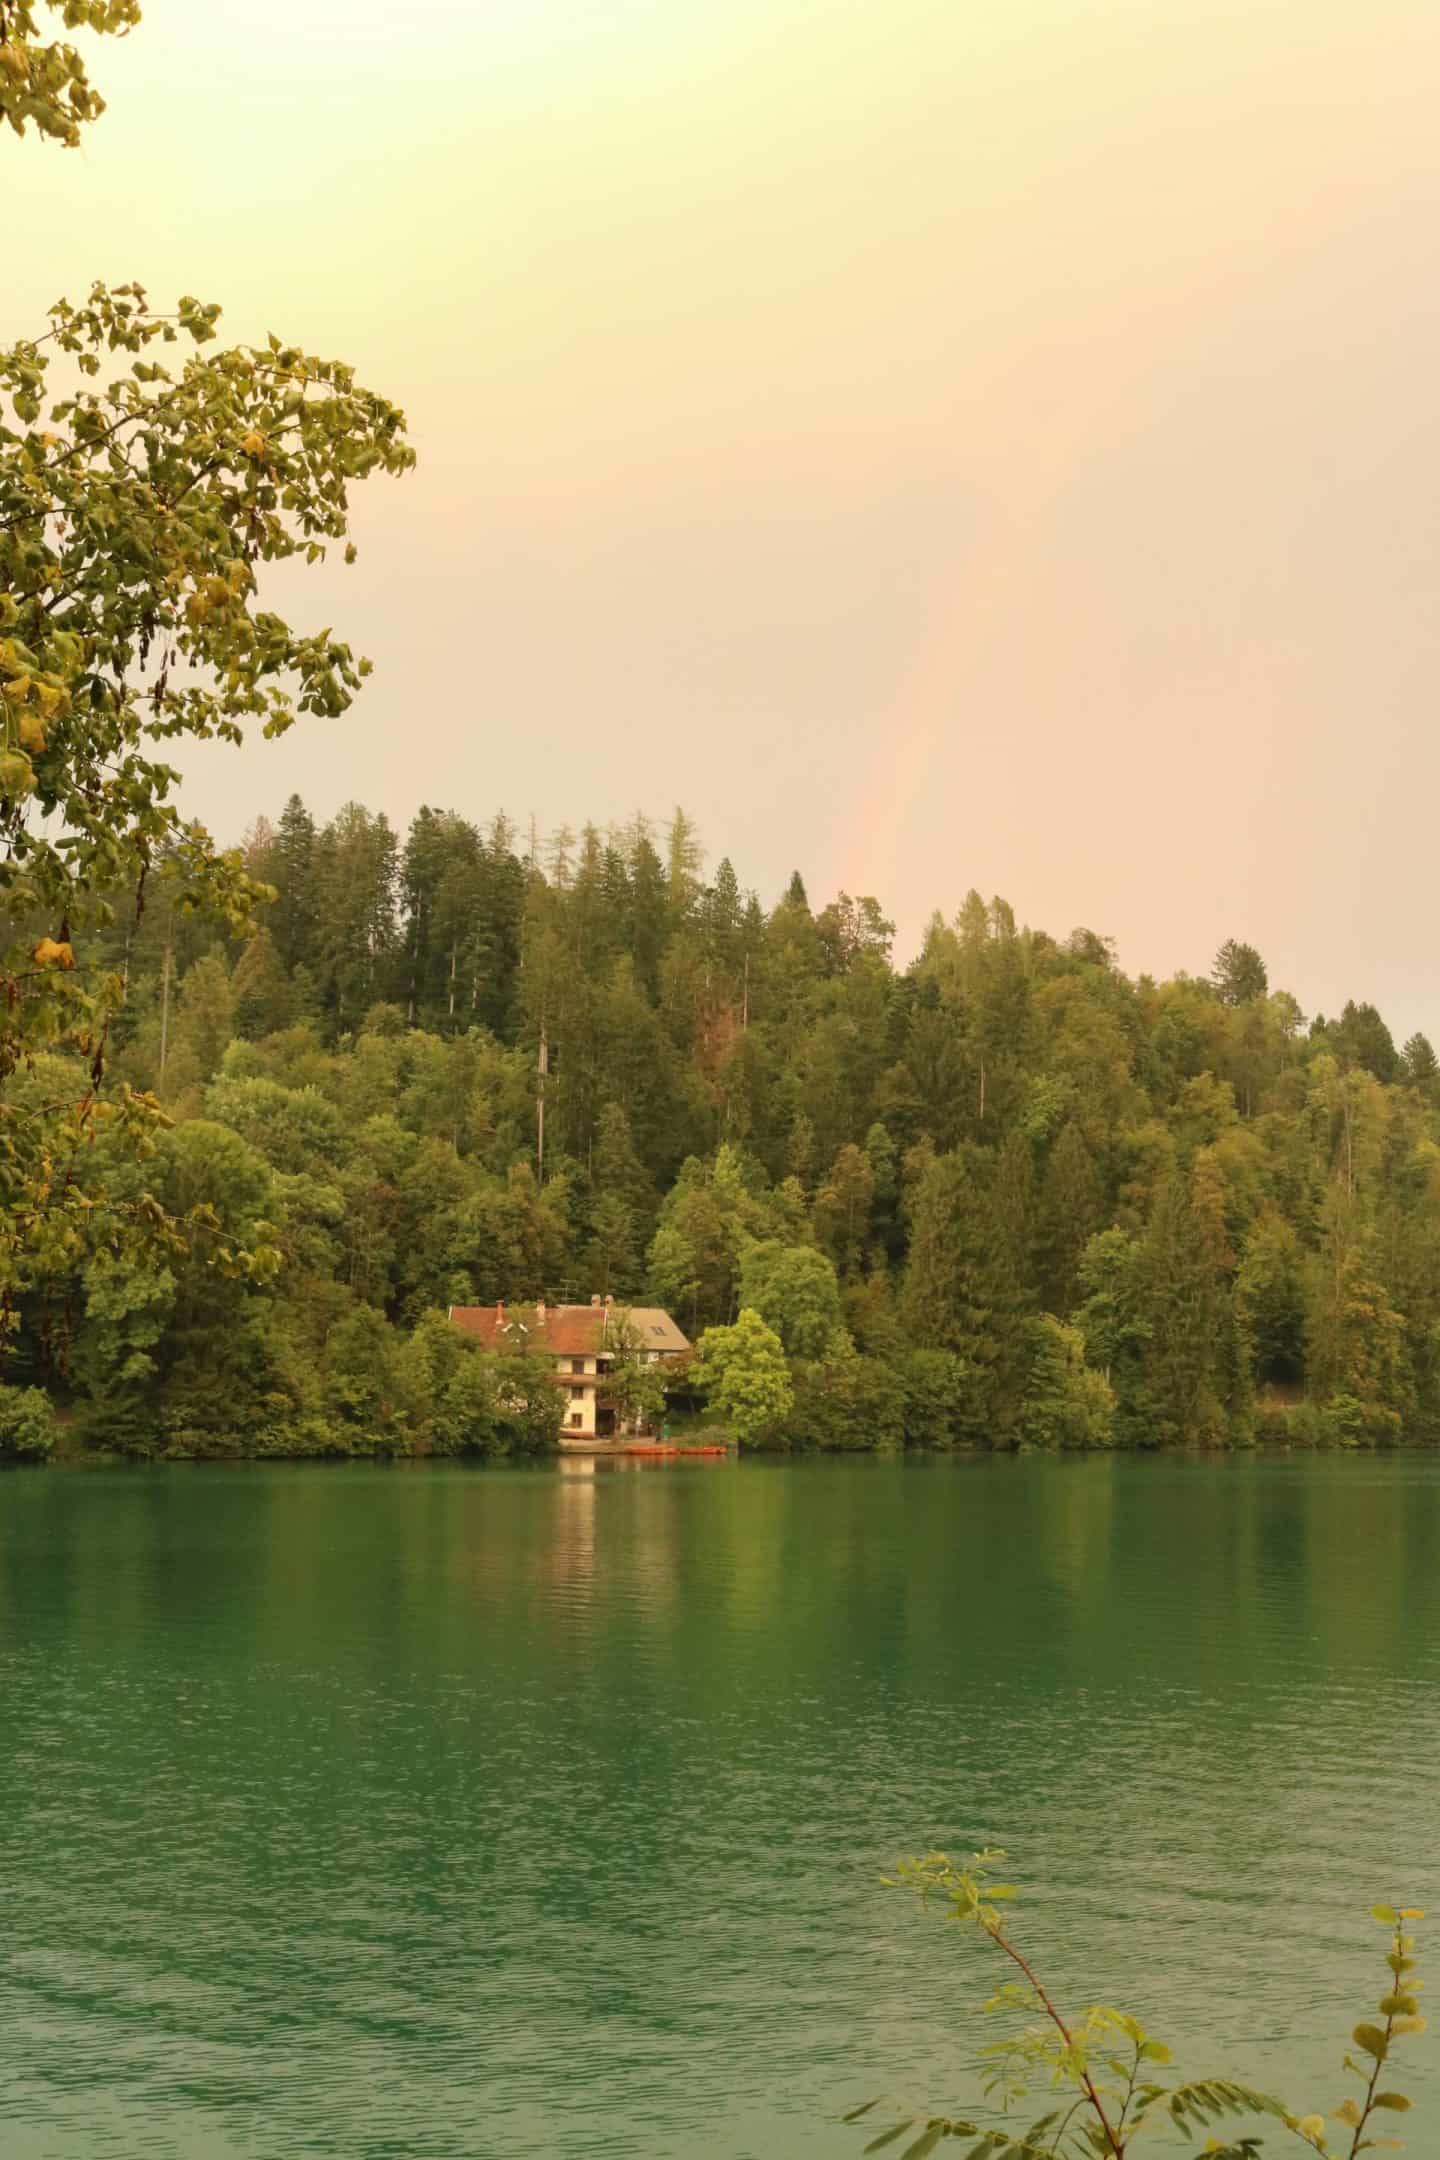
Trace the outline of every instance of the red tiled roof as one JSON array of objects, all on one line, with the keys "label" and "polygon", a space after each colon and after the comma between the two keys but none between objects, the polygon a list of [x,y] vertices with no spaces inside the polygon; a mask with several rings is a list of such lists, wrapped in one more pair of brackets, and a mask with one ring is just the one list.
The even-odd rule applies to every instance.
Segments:
[{"label": "red tiled roof", "polygon": [[[546,1305],[543,1320],[536,1303],[450,1307],[450,1319],[490,1350],[543,1349],[556,1356],[594,1355],[607,1347],[606,1308],[592,1305]],[[640,1349],[651,1349],[673,1357],[690,1349],[689,1341],[661,1308],[626,1308],[616,1305],[609,1308],[609,1319],[618,1335],[621,1323],[627,1321]]]},{"label": "red tiled roof", "polygon": [[557,1356],[593,1355],[601,1348],[605,1309],[586,1306],[546,1306],[543,1320],[534,1304],[451,1308],[451,1321],[479,1339],[486,1348],[518,1351],[542,1348]]}]

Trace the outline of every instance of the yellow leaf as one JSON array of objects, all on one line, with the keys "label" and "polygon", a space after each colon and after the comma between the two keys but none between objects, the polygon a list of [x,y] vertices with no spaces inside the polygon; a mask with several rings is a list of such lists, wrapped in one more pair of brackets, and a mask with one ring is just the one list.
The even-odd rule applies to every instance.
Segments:
[{"label": "yellow leaf", "polygon": [[27,755],[21,749],[0,750],[0,798],[18,799],[32,792],[36,784],[34,770]]},{"label": "yellow leaf", "polygon": [[73,969],[75,964],[73,950],[69,942],[57,941],[49,937],[44,937],[36,945],[33,952],[33,958],[36,964],[42,966],[57,966],[65,970]]},{"label": "yellow leaf", "polygon": [[47,744],[42,719],[34,713],[25,712],[20,715],[18,726],[19,741],[25,750],[37,754],[43,752]]},{"label": "yellow leaf", "polygon": [[266,448],[266,439],[260,431],[252,428],[242,438],[241,447],[246,455],[258,458],[264,455]]}]

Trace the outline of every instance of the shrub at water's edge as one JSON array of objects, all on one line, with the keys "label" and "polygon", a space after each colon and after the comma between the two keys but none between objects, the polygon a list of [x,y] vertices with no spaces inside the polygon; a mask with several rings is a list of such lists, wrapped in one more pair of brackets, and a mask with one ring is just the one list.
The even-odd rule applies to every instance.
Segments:
[{"label": "shrub at water's edge", "polygon": [[[1410,2110],[1411,2100],[1394,2085],[1391,2061],[1399,2041],[1425,2030],[1412,1924],[1424,1916],[1419,1909],[1377,1905],[1371,1916],[1387,1932],[1386,1981],[1374,2017],[1355,2024],[1342,2066],[1354,2089],[1325,2110],[1298,2108],[1226,2075],[1184,2081],[1173,2072],[1171,2050],[1131,2015],[1107,2005],[1091,2005],[1070,2016],[1060,2009],[1007,1925],[1006,1912],[1016,1887],[990,1878],[1004,1851],[990,1848],[960,1866],[941,1852],[902,1862],[891,1884],[944,1900],[949,1918],[981,1932],[1019,1976],[1001,1984],[984,2008],[1022,2016],[1026,2023],[980,2050],[983,2117],[903,2111],[868,2138],[865,2154],[888,2150],[899,2160],[922,2160],[944,2141],[965,2140],[967,2160],[1122,2160],[1144,2132],[1169,2124],[1189,2139],[1203,2133],[1210,2160],[1256,2160],[1265,2143],[1265,2128],[1225,2129],[1236,2121],[1278,2126],[1285,2139],[1329,2160],[1354,2160],[1362,2151],[1397,2142],[1380,2133]],[[851,2109],[843,2119],[872,2126],[883,2103],[872,2098]],[[1043,2112],[1023,2126],[1012,2118],[1034,2092],[1044,2092]]]},{"label": "shrub at water's edge", "polygon": [[40,1389],[0,1387],[0,1461],[44,1461],[53,1450],[57,1436],[58,1421],[48,1398]]}]

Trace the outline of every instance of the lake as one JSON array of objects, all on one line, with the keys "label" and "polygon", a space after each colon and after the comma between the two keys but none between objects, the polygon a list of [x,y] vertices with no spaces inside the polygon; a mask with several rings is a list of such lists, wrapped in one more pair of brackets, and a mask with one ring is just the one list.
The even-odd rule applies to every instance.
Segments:
[{"label": "lake", "polygon": [[[1004,1842],[1026,1894],[1015,1927],[1062,1998],[1119,2000],[1177,2046],[1187,2070],[1238,2069],[1310,2108],[1339,2099],[1341,2042],[1378,1995],[1384,1939],[1364,1911],[1377,1898],[1440,1906],[1440,1460],[1326,1457],[834,1460],[519,1469],[258,1467],[24,1472],[0,1478],[0,2126],[6,2160],[293,2160],[293,2156],[847,2156],[864,2141],[833,2118],[878,2089],[938,2107],[962,2101],[995,1969],[985,1949],[877,1881],[901,1851]],[[1440,2033],[1410,2044],[1411,2152],[1440,2149]]]}]

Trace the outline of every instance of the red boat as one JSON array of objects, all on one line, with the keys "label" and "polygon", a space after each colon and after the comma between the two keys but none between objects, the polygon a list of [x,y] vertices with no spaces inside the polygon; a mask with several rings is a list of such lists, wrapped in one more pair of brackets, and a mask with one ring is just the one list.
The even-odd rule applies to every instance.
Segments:
[{"label": "red boat", "polygon": [[647,1443],[635,1442],[626,1444],[618,1451],[629,1457],[645,1458],[691,1456],[704,1457],[726,1457],[730,1451],[724,1444],[708,1444],[687,1446],[671,1443]]}]

